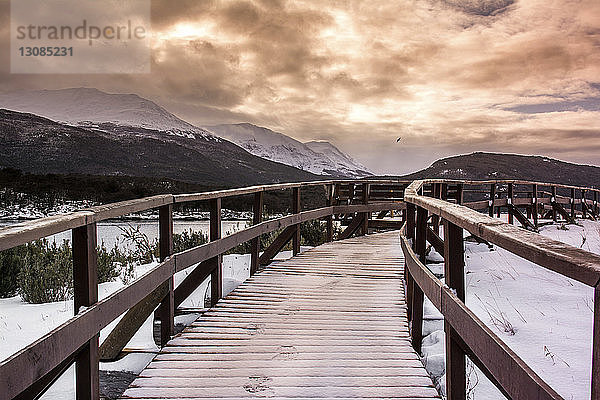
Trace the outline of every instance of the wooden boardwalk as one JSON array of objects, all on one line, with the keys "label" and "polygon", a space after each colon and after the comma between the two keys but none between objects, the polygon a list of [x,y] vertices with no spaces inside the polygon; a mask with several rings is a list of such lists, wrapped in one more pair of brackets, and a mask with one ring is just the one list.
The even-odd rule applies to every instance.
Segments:
[{"label": "wooden boardwalk", "polygon": [[439,396],[410,342],[402,281],[404,261],[397,231],[354,238],[322,245],[286,261],[274,263],[242,284],[175,338],[171,340],[125,392],[123,398],[148,399],[240,399],[265,397],[272,399],[433,399]]}]

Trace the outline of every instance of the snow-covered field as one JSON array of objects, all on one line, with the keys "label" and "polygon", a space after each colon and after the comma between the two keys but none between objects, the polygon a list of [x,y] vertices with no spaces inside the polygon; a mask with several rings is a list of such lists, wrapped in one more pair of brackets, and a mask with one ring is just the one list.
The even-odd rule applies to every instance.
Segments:
[{"label": "snow-covered field", "polygon": [[[563,276],[536,265],[496,246],[491,249],[486,245],[467,241],[465,250],[466,274],[466,304],[542,378],[565,399],[581,400],[590,398],[591,359],[593,316],[593,289]],[[423,362],[445,392],[444,359],[444,337],[442,316],[430,302],[426,301],[424,313]],[[539,228],[542,235],[600,254],[600,222],[578,221],[581,226],[571,225],[550,225]],[[505,398],[486,378],[481,371],[473,368],[468,377],[471,399],[495,400]],[[441,262],[427,265],[436,274],[443,274],[443,259],[436,252],[431,252],[428,259]]]}]

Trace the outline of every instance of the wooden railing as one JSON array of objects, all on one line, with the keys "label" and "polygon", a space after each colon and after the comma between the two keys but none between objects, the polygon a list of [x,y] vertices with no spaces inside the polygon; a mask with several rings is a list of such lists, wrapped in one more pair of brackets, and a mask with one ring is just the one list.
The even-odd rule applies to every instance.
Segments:
[{"label": "wooden railing", "polygon": [[[333,240],[333,216],[339,216],[349,223],[339,237],[348,237],[358,232],[364,234],[371,228],[400,226],[383,224],[394,221],[378,220],[379,225],[370,223],[372,213],[377,212],[381,218],[388,211],[403,211],[406,207],[401,201],[407,182],[395,180],[365,180],[359,181],[324,181],[270,185],[192,194],[156,196],[102,206],[10,226],[0,230],[0,251],[68,230],[72,230],[74,294],[75,316],[50,332],[0,363],[0,399],[35,399],[42,395],[71,364],[76,363],[76,399],[99,399],[99,360],[115,358],[147,318],[156,310],[155,316],[161,320],[161,344],[165,344],[173,334],[175,310],[207,277],[211,275],[211,300],[213,304],[222,297],[222,277],[221,258],[223,253],[242,243],[251,241],[251,275],[269,261],[291,240],[294,254],[300,250],[300,223],[318,219],[326,219],[327,240]],[[98,301],[97,266],[97,222],[151,209],[159,209],[159,237],[160,263],[127,286]],[[173,255],[173,207],[184,202],[208,201],[210,209],[210,242]],[[253,226],[225,237],[221,236],[221,202],[223,198],[253,194]],[[264,192],[277,190],[292,190],[292,215],[266,221],[262,221]],[[301,209],[301,188],[324,186],[326,195],[325,207],[308,210]],[[267,249],[260,249],[260,235],[282,229],[283,231]],[[124,313],[126,314],[99,347],[99,331]],[[194,268],[176,288],[173,284],[174,274],[190,267]]]},{"label": "wooden railing", "polygon": [[[598,215],[598,189],[518,181],[489,181],[483,182],[436,180],[413,181],[405,191],[404,199],[407,204],[406,220],[401,241],[406,261],[406,272],[408,314],[411,322],[411,337],[414,348],[420,352],[422,339],[423,299],[425,295],[443,315],[446,335],[446,392],[449,400],[466,399],[465,356],[469,358],[508,399],[561,399],[562,397],[547,384],[465,305],[465,283],[463,230],[467,230],[475,237],[501,247],[525,259],[594,288],[594,313],[591,392],[592,400],[600,400],[600,256],[529,231],[537,229],[539,212],[555,219],[559,216],[570,222],[577,216],[595,219]],[[445,259],[445,285],[426,266],[426,245],[428,241]],[[498,216],[501,208],[506,208],[509,214],[509,224],[491,217],[497,209]],[[512,225],[514,217],[518,219],[526,230]],[[521,212],[524,207],[532,220]],[[563,204],[570,204],[570,210],[564,210]],[[473,210],[488,210],[488,215]],[[438,231],[443,224],[443,239]],[[489,188],[487,195],[481,188]],[[550,191],[540,191],[544,186]],[[472,197],[464,203],[466,197]]]},{"label": "wooden railing", "polygon": [[[210,275],[212,304],[222,296],[221,257],[223,253],[246,241],[251,243],[251,275],[268,262],[291,240],[294,254],[300,250],[299,224],[316,219],[326,220],[327,240],[333,240],[333,219],[337,217],[345,229],[337,238],[343,239],[357,233],[364,234],[370,229],[400,228],[398,222],[371,218],[373,212],[381,219],[389,211],[400,211],[407,223],[402,243],[406,256],[409,306],[414,347],[420,349],[423,294],[427,295],[446,317],[448,356],[448,392],[451,399],[460,399],[464,380],[464,355],[468,354],[504,393],[515,399],[561,398],[549,387],[464,305],[464,269],[462,229],[466,229],[476,236],[507,249],[538,264],[595,287],[595,308],[593,376],[599,376],[600,342],[600,292],[597,287],[600,276],[600,257],[501,222],[473,210],[488,209],[490,216],[506,207],[511,221],[515,218],[528,229],[536,230],[539,211],[555,219],[562,218],[568,221],[577,216],[593,218],[598,216],[598,189],[519,181],[464,182],[443,180],[410,182],[395,180],[328,181],[269,185],[182,195],[163,195],[106,205],[11,226],[0,230],[0,251],[68,230],[72,230],[75,317],[0,363],[0,399],[37,399],[71,364],[76,363],[76,391],[78,399],[99,399],[99,359],[114,359],[147,318],[156,310],[156,318],[161,320],[161,343],[165,344],[173,334],[175,309]],[[158,208],[160,263],[127,286],[98,301],[96,238],[96,224],[100,221]],[[173,209],[180,203],[208,201],[210,209],[210,242],[173,255]],[[253,226],[225,237],[221,235],[221,199],[253,194]],[[265,191],[292,190],[291,215],[267,221],[262,220]],[[456,294],[443,285],[426,269],[424,257],[426,240],[446,257],[446,281]],[[325,207],[301,210],[301,189],[325,186]],[[282,229],[281,233],[267,249],[260,249],[260,235]],[[123,317],[99,347],[99,331],[124,313]],[[188,268],[194,268],[176,288],[173,284],[173,274]],[[600,399],[599,379],[592,379],[592,399]],[[526,209],[535,221],[529,225],[520,209]],[[440,223],[445,227],[444,240],[439,235]]]}]

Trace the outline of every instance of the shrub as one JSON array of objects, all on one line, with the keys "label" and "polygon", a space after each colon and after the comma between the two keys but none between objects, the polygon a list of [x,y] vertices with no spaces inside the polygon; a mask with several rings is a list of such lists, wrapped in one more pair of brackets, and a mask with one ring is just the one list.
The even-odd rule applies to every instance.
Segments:
[{"label": "shrub", "polygon": [[109,251],[106,248],[103,242],[97,248],[98,259],[97,262],[97,267],[98,283],[101,283],[113,281],[124,273],[129,262],[129,258],[123,251],[118,248],[117,244],[115,244],[114,248]]},{"label": "shrub", "polygon": [[18,292],[25,301],[31,303],[42,303],[66,300],[72,296],[73,286],[73,271],[71,246],[66,240],[59,246],[54,242],[50,245],[47,240],[41,240],[27,245],[27,250],[22,267],[18,275]]},{"label": "shrub", "polygon": [[199,246],[208,242],[208,236],[200,232],[196,232],[191,229],[184,231],[180,234],[173,234],[173,242],[174,252],[177,253],[187,250],[191,248]]},{"label": "shrub", "polygon": [[319,220],[315,220],[311,221],[305,222],[300,225],[300,230],[301,234],[302,244],[309,246],[317,246],[324,243],[326,240],[327,233],[326,228],[326,223]]},{"label": "shrub", "polygon": [[18,287],[18,277],[19,273],[23,267],[25,255],[27,251],[27,246],[20,246],[0,252],[0,298],[11,297],[17,294]]}]

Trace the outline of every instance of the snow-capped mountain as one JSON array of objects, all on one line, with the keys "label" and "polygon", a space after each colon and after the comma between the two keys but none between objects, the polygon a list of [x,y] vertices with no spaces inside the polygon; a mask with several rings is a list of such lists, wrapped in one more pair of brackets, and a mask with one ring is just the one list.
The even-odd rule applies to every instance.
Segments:
[{"label": "snow-capped mountain", "polygon": [[156,130],[179,136],[213,138],[208,132],[182,120],[150,100],[141,97],[135,94],[110,94],[94,88],[70,88],[70,89],[23,91],[4,93],[0,93],[0,107],[14,111],[31,113],[48,118],[55,121],[72,125],[91,127],[96,127],[102,123],[107,123]]},{"label": "snow-capped mountain", "polygon": [[332,164],[336,166],[336,171],[348,171],[350,174],[353,170],[356,176],[365,176],[374,175],[367,168],[355,160],[347,154],[341,151],[335,146],[329,142],[325,141],[312,141],[304,143],[308,148],[324,157],[328,158]]},{"label": "snow-capped mountain", "polygon": [[285,164],[319,175],[327,175],[335,177],[363,177],[373,175],[368,169],[342,152],[329,142],[315,142],[303,143],[290,137],[263,127],[256,126],[248,123],[240,124],[227,124],[205,127],[212,133],[225,139],[230,140],[254,155]]}]

